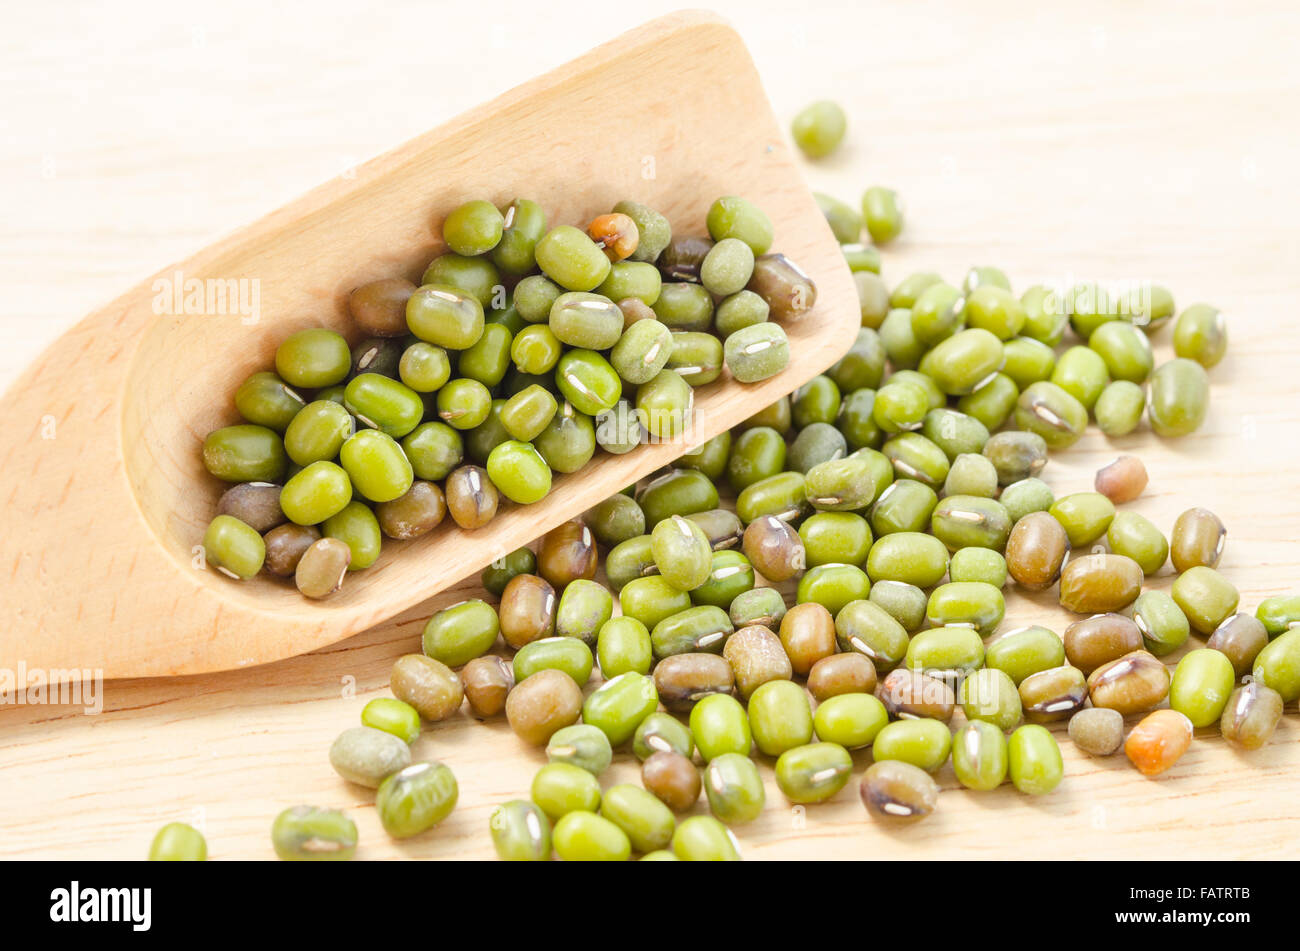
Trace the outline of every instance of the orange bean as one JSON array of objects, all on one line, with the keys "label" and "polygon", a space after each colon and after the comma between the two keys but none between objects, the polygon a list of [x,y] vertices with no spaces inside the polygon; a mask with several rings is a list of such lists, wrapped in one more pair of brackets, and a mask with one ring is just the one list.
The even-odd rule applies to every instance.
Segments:
[{"label": "orange bean", "polygon": [[1153,711],[1134,727],[1125,742],[1125,753],[1143,775],[1154,776],[1164,772],[1176,763],[1188,749],[1194,736],[1192,722],[1182,713],[1168,709]]},{"label": "orange bean", "polygon": [[632,218],[622,213],[612,213],[599,216],[591,221],[587,229],[588,234],[602,249],[611,262],[623,261],[635,251],[639,243],[639,231]]}]

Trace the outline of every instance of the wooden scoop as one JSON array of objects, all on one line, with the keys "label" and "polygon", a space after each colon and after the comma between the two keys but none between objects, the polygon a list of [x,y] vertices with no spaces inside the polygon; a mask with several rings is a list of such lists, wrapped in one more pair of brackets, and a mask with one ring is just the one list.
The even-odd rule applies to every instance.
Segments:
[{"label": "wooden scoop", "polygon": [[815,308],[788,327],[793,360],[786,371],[760,384],[742,385],[725,377],[697,390],[693,445],[724,431],[822,371],[847,350],[859,325],[858,298],[842,256],[785,142],[741,38],[714,15],[687,11],[652,21],[322,186],[141,284],[84,320],[49,347],[7,392],[0,441],[0,668],[38,670],[53,681],[198,673],[269,662],[329,644],[402,612],[664,465],[691,447],[681,442],[647,445],[621,457],[601,453],[577,474],[560,477],[547,500],[527,507],[507,505],[490,526],[470,534],[447,522],[420,540],[388,544],[374,567],[348,575],[342,590],[328,601],[309,602],[289,582],[264,576],[240,583],[202,565],[198,547],[224,487],[201,466],[200,443],[211,430],[237,421],[232,392],[248,374],[272,367],[276,345],[293,331],[314,326],[334,327],[356,339],[345,308],[349,291],[370,279],[402,275],[415,281],[442,247],[438,223],[448,210],[473,197],[503,205],[518,195],[540,201],[551,223],[583,224],[627,197],[666,213],[676,232],[704,234],[705,210],[721,194],[745,195],[767,211],[776,226],[775,246],[812,275],[818,290]]}]

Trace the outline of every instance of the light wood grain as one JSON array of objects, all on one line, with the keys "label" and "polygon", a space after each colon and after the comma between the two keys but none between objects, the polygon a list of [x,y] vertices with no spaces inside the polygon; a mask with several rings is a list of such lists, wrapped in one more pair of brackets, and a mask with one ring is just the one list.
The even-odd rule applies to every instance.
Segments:
[{"label": "light wood grain", "polygon": [[[62,671],[97,670],[111,678],[206,672],[271,662],[337,641],[391,617],[639,479],[807,380],[847,350],[858,325],[856,295],[838,248],[804,185],[739,36],[710,14],[680,14],[655,21],[383,155],[146,281],[76,326],[38,359],[6,395],[12,424],[0,433],[0,492],[11,515],[0,541],[0,599],[9,605],[13,622],[0,630],[0,662]],[[758,384],[740,385],[726,376],[697,390],[686,433],[619,456],[601,453],[577,475],[559,476],[545,502],[528,507],[505,504],[488,529],[469,533],[450,521],[413,542],[386,545],[377,562],[325,602],[308,602],[293,586],[266,575],[236,584],[194,558],[224,485],[204,472],[199,449],[210,430],[241,421],[232,408],[233,385],[272,364],[277,344],[295,330],[324,325],[358,338],[346,309],[351,289],[377,277],[418,277],[443,246],[434,222],[461,202],[478,195],[503,206],[519,193],[539,201],[552,223],[588,221],[627,194],[662,210],[679,232],[700,233],[711,201],[730,193],[747,195],[780,223],[780,249],[807,270],[819,289],[812,309],[787,325],[792,357],[786,370]],[[231,289],[192,311],[178,305],[191,284]],[[625,92],[645,74],[663,78],[634,101]],[[174,619],[160,627],[159,611]]]},{"label": "light wood grain", "polygon": [[[1231,316],[1232,350],[1212,374],[1213,402],[1207,425],[1192,438],[1163,443],[1145,431],[1113,442],[1093,432],[1069,452],[1055,454],[1044,475],[1059,494],[1089,488],[1094,469],[1122,450],[1141,454],[1153,476],[1148,493],[1132,506],[1167,530],[1180,510],[1199,503],[1218,511],[1230,530],[1222,568],[1251,610],[1264,596],[1300,589],[1296,361],[1300,351],[1299,197],[1292,181],[1300,144],[1292,113],[1300,72],[1290,49],[1300,18],[1289,3],[1255,3],[1221,13],[1209,3],[1103,3],[1084,10],[1025,3],[981,5],[918,3],[808,9],[792,22],[788,5],[746,4],[732,13],[784,118],[813,97],[835,95],[848,107],[853,125],[845,153],[806,171],[810,184],[852,201],[865,184],[892,183],[909,199],[908,231],[884,256],[887,278],[930,267],[956,280],[971,263],[998,263],[1020,288],[1041,279],[1150,277],[1171,286],[1180,302],[1214,301]],[[70,705],[0,709],[0,855],[12,857],[140,857],[161,822],[202,819],[214,858],[269,858],[268,825],[278,809],[303,801],[348,808],[359,824],[364,857],[490,857],[486,821],[496,803],[524,795],[542,755],[521,749],[503,724],[480,724],[463,717],[426,731],[417,752],[450,762],[461,783],[461,806],[439,831],[402,845],[383,836],[366,792],[343,784],[325,761],[328,744],[371,696],[384,695],[392,659],[418,647],[419,628],[437,601],[335,646],[266,667],[211,676],[107,684],[105,714],[87,717]],[[1031,801],[1007,788],[986,795],[961,791],[946,767],[938,814],[903,833],[890,832],[866,819],[853,784],[829,804],[793,814],[770,781],[765,816],[737,832],[750,858],[1291,858],[1300,820],[1294,805],[1300,723],[1293,704],[1273,740],[1257,754],[1236,754],[1207,730],[1169,775],[1145,781],[1121,758],[1090,760],[1063,741],[1067,779],[1052,796]],[[0,304],[5,330],[21,343],[37,339],[30,314],[68,322],[89,307],[86,285],[104,297],[166,256],[196,246],[317,176],[290,177],[278,162],[253,186],[248,163],[227,179],[196,145],[168,144],[159,126],[137,152],[114,134],[129,114],[118,104],[90,122],[86,151],[70,149],[67,164],[117,182],[132,204],[70,171],[41,190],[11,185],[0,266],[18,296]],[[335,130],[340,111],[362,112],[363,94],[250,80],[239,93],[267,136],[278,125],[277,102],[291,101],[313,118],[268,151],[284,164],[316,169],[321,149],[374,151],[423,127],[392,128],[373,143],[357,132],[341,147]],[[1060,631],[1068,619],[1047,596],[1008,590],[1008,624],[1039,622]],[[189,191],[164,172],[176,162],[232,200],[233,212],[200,193],[196,219],[169,207]],[[520,9],[511,28],[575,54],[571,32]],[[2,156],[12,171],[36,168],[46,145],[44,126],[28,121],[30,144]],[[71,261],[79,280],[66,307],[35,292],[68,273]],[[325,54],[325,34],[308,32],[298,65],[306,74]],[[339,67],[353,80],[384,75],[370,59],[344,56]],[[242,48],[213,28],[209,58]],[[159,223],[156,233],[134,223],[131,208],[150,207]],[[10,62],[59,62],[51,53],[14,50]],[[607,782],[632,778],[636,767],[622,755]],[[424,89],[401,92],[408,113],[430,98]],[[582,37],[590,45],[614,30],[606,19]],[[401,32],[427,26],[410,7]],[[1169,356],[1168,330],[1157,336],[1158,358]],[[91,227],[36,225],[42,221],[89,221]]]}]

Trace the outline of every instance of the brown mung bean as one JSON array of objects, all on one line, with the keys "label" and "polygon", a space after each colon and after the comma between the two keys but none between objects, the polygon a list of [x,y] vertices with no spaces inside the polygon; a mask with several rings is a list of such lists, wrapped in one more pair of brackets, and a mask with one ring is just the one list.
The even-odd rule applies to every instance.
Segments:
[{"label": "brown mung bean", "polygon": [[571,581],[581,579],[592,580],[596,572],[598,557],[595,538],[589,528],[580,520],[575,519],[561,524],[544,536],[537,554],[537,572],[560,592]]},{"label": "brown mung bean", "polygon": [[702,786],[700,772],[690,759],[676,751],[659,751],[648,757],[642,765],[641,774],[644,787],[675,812],[683,812],[691,808],[699,798]]},{"label": "brown mung bean", "polygon": [[797,319],[814,306],[817,294],[816,287],[809,276],[783,254],[770,253],[759,256],[755,261],[752,276],[746,288],[760,296],[769,306],[771,319],[781,322]]},{"label": "brown mung bean", "polygon": [[1231,695],[1220,719],[1220,731],[1225,740],[1242,749],[1252,750],[1263,746],[1272,735],[1282,715],[1284,704],[1282,696],[1276,691],[1256,681],[1252,681],[1239,686]]},{"label": "brown mung bean", "polygon": [[679,282],[700,283],[700,270],[704,259],[715,244],[710,238],[691,235],[674,235],[657,259],[656,263],[664,277],[671,281]]},{"label": "brown mung bean", "polygon": [[470,660],[462,669],[460,674],[466,699],[471,710],[479,719],[494,716],[504,711],[507,697],[514,684],[513,665],[497,655],[485,655]]},{"label": "brown mung bean", "polygon": [[1084,674],[1075,667],[1065,665],[1034,673],[1023,680],[1018,688],[1025,719],[1035,723],[1046,723],[1068,719],[1083,707],[1088,698],[1088,687]]},{"label": "brown mung bean", "polygon": [[408,654],[402,656],[395,662],[390,675],[390,689],[395,697],[415,708],[424,719],[431,721],[443,720],[456,712],[461,705],[464,695],[462,682],[455,672],[439,661],[421,654]]},{"label": "brown mung bean", "polygon": [[406,317],[406,305],[416,288],[412,282],[399,278],[389,278],[375,281],[362,285],[353,290],[349,297],[349,310],[353,319],[366,336],[397,337],[409,333]]},{"label": "brown mung bean", "polygon": [[667,711],[688,712],[704,697],[719,693],[730,695],[735,682],[731,665],[724,657],[711,653],[678,653],[664,658],[654,667],[653,680],[660,699]]},{"label": "brown mung bean", "polygon": [[624,319],[624,329],[639,321],[649,319],[657,319],[652,308],[639,298],[629,297],[617,301],[617,305],[623,313]]},{"label": "brown mung bean", "polygon": [[1074,559],[1062,571],[1060,579],[1059,602],[1066,609],[1078,614],[1089,614],[1119,611],[1133,602],[1140,593],[1144,574],[1141,567],[1133,559],[1119,555],[1097,553]]},{"label": "brown mung bean", "polygon": [[731,549],[740,545],[744,531],[744,525],[736,514],[726,509],[712,509],[693,513],[685,517],[702,529],[709,540],[711,548],[715,551]]},{"label": "brown mung bean", "polygon": [[529,676],[514,687],[507,696],[505,707],[506,717],[513,731],[525,742],[535,746],[544,746],[556,731],[577,722],[582,709],[583,699],[582,691],[572,677],[558,669],[543,669]]},{"label": "brown mung bean", "polygon": [[1148,484],[1148,474],[1144,464],[1136,456],[1122,455],[1096,472],[1094,483],[1095,490],[1109,499],[1112,503],[1120,504],[1132,501],[1139,497]]},{"label": "brown mung bean", "polygon": [[807,675],[816,662],[835,653],[836,647],[834,618],[824,606],[815,602],[804,602],[789,609],[780,624],[780,640],[790,659],[794,673],[801,676]]},{"label": "brown mung bean", "polygon": [[1132,652],[1093,671],[1087,680],[1089,695],[1094,706],[1114,709],[1125,715],[1139,713],[1153,708],[1169,694],[1170,673],[1160,660],[1148,652],[1140,650]]},{"label": "brown mung bean", "polygon": [[395,539],[408,539],[418,537],[431,531],[441,523],[446,513],[445,495],[436,483],[416,479],[405,494],[390,501],[375,505],[375,515],[384,534]]},{"label": "brown mung bean", "polygon": [[281,486],[266,482],[249,482],[235,485],[223,492],[217,506],[217,515],[229,515],[240,520],[260,533],[266,533],[271,529],[286,522],[286,518],[280,506]]},{"label": "brown mung bean", "polygon": [[334,538],[319,538],[310,545],[300,558],[295,569],[295,582],[300,592],[307,597],[317,599],[324,598],[334,593],[341,587],[351,560],[351,549],[344,541]]},{"label": "brown mung bean", "polygon": [[502,636],[506,643],[516,650],[534,641],[554,635],[558,602],[555,590],[550,583],[537,575],[519,574],[510,580],[503,591],[498,611]]},{"label": "brown mung bean", "polygon": [[1216,567],[1220,560],[1226,540],[1226,529],[1220,519],[1212,512],[1203,508],[1193,508],[1182,513],[1175,522],[1171,536],[1171,560],[1176,570],[1180,573],[1197,566]]},{"label": "brown mung bean", "polygon": [[1065,630],[1063,637],[1065,652],[1070,664],[1078,668],[1086,675],[1102,665],[1143,647],[1143,639],[1139,626],[1131,619],[1115,612],[1094,615],[1071,623]]},{"label": "brown mung bean", "polygon": [[1268,633],[1263,623],[1254,615],[1239,613],[1227,617],[1215,630],[1205,645],[1226,655],[1233,666],[1235,676],[1239,678],[1250,672],[1258,654],[1268,643]]},{"label": "brown mung bean", "polygon": [[750,625],[736,630],[727,640],[722,655],[729,664],[734,675],[736,687],[742,699],[747,700],[754,690],[766,682],[791,679],[793,672],[790,660],[778,637],[766,627],[759,625]]},{"label": "brown mung bean", "polygon": [[862,654],[853,652],[835,654],[816,661],[807,675],[807,688],[818,702],[846,693],[871,693],[876,689],[878,675],[874,664]]},{"label": "brown mung bean", "polygon": [[795,577],[803,571],[806,566],[804,544],[797,531],[786,521],[773,516],[764,516],[750,523],[745,530],[742,540],[743,551],[755,569],[765,579],[778,583]]},{"label": "brown mung bean", "polygon": [[447,477],[444,485],[445,499],[448,513],[459,527],[469,530],[477,529],[489,523],[495,517],[499,504],[499,494],[484,468],[466,464],[454,470]]},{"label": "brown mung bean", "polygon": [[878,818],[905,821],[912,821],[923,818],[933,812],[938,800],[938,787],[933,778],[923,769],[899,760],[887,760],[875,763],[866,770],[860,785],[860,796],[869,813]]},{"label": "brown mung bean", "polygon": [[266,549],[265,568],[269,573],[282,577],[293,576],[302,557],[310,546],[321,537],[319,530],[313,526],[300,526],[293,523],[285,523],[270,530],[264,537]]},{"label": "brown mung bean", "polygon": [[956,697],[953,688],[944,681],[915,670],[900,668],[889,673],[876,689],[876,694],[891,715],[896,718],[913,719],[934,719],[946,722],[950,720],[955,709]]},{"label": "brown mung bean", "polygon": [[1026,514],[1014,525],[1007,542],[1005,552],[1008,574],[1021,585],[1031,590],[1040,590],[1051,586],[1060,576],[1069,554],[1069,543],[1065,530],[1056,518],[1044,511]]}]

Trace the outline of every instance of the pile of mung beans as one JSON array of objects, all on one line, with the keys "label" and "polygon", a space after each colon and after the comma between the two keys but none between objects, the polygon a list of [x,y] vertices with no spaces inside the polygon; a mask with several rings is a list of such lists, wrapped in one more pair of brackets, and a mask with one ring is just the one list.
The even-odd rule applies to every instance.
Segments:
[{"label": "pile of mung beans", "polygon": [[[468,711],[480,720],[503,716],[522,743],[547,753],[526,797],[501,804],[490,817],[491,840],[502,859],[735,859],[740,851],[731,829],[759,817],[767,800],[759,763],[770,762],[784,799],[801,806],[829,800],[849,784],[857,751],[871,750],[859,791],[868,814],[887,824],[921,819],[938,806],[935,772],[950,761],[958,783],[977,792],[1009,782],[1024,795],[1048,795],[1065,772],[1052,723],[1066,723],[1071,741],[1093,756],[1124,752],[1146,776],[1165,772],[1188,749],[1195,728],[1219,724],[1224,739],[1247,750],[1265,743],[1300,682],[1300,597],[1270,598],[1253,614],[1237,613],[1238,592],[1217,570],[1227,531],[1210,511],[1193,507],[1178,518],[1169,536],[1131,507],[1148,483],[1144,464],[1127,454],[1097,472],[1094,489],[1058,496],[1040,477],[1050,451],[1078,440],[1091,416],[1108,432],[1130,432],[1145,411],[1154,430],[1171,436],[1192,430],[1206,415],[1205,370],[1224,354],[1223,320],[1203,304],[1186,309],[1175,322],[1176,367],[1153,367],[1146,336],[1173,315],[1164,291],[1142,298],[1161,305],[1128,318],[1122,308],[1053,312],[1045,302],[1097,300],[1092,288],[1054,295],[1036,287],[1016,299],[1001,271],[977,267],[958,290],[934,275],[913,275],[888,292],[864,253],[858,228],[841,230],[861,298],[862,328],[850,352],[824,374],[651,477],[491,565],[481,579],[487,594],[440,610],[425,625],[421,651],[396,660],[389,697],[373,699],[329,751],[334,768],[348,781],[376,788],[380,821],[394,837],[422,833],[452,811],[457,787],[445,764],[411,763],[407,744],[431,723]],[[1059,633],[1040,626],[1003,629],[1007,583],[1038,591],[1057,586],[1061,606],[1076,617]],[[641,761],[641,782],[602,786],[599,778],[624,749]],[[276,824],[338,824],[339,814],[299,806]],[[1107,394],[1118,382],[1140,394],[1118,422]],[[1178,575],[1170,594],[1142,587],[1171,558]],[[1183,646],[1193,633],[1208,640],[1169,671],[1159,657]],[[1056,353],[1069,328],[1086,342]],[[704,796],[709,811],[679,820]]]},{"label": "pile of mung beans", "polygon": [[[973,267],[958,288],[932,273],[915,273],[888,290],[876,248],[902,230],[902,210],[892,190],[872,187],[858,210],[825,195],[816,197],[843,249],[859,292],[862,328],[849,354],[800,389],[681,457],[674,465],[492,564],[481,577],[488,596],[441,609],[425,625],[422,648],[393,664],[390,697],[373,698],[330,748],[329,761],[344,780],[374,789],[380,822],[393,838],[420,835],[456,807],[457,781],[445,763],[412,763],[409,746],[427,723],[468,712],[479,720],[503,716],[523,744],[546,751],[527,798],[504,802],[490,816],[490,838],[504,860],[732,860],[741,856],[732,828],[757,819],[767,802],[759,764],[770,762],[784,799],[799,806],[831,800],[851,781],[856,753],[870,756],[858,789],[868,815],[888,825],[923,819],[938,806],[936,771],[949,762],[960,785],[981,792],[1009,782],[1024,795],[1049,795],[1063,779],[1063,757],[1048,724],[1065,724],[1071,742],[1091,756],[1124,753],[1144,776],[1159,776],[1185,754],[1197,728],[1212,727],[1239,750],[1262,747],[1300,688],[1300,595],[1276,596],[1241,614],[1237,589],[1217,571],[1227,529],[1209,509],[1190,508],[1165,532],[1133,508],[1149,479],[1142,461],[1125,454],[1096,473],[1093,489],[1060,496],[1040,477],[1050,450],[1069,447],[1093,420],[1106,435],[1125,435],[1146,422],[1162,438],[1193,432],[1207,415],[1209,370],[1227,349],[1223,317],[1205,303],[1188,307],[1173,321],[1175,359],[1156,368],[1147,337],[1175,317],[1172,294],[1156,285],[1118,296],[1090,283],[1063,291],[1035,285],[1017,298],[998,268]],[[298,805],[276,818],[271,839],[280,858],[349,859],[357,846],[356,826],[340,811]],[[1059,603],[1073,617],[1060,633],[1037,625],[1004,630],[1006,584],[1037,592],[1057,587]],[[828,154],[844,135],[833,112],[820,105],[794,137],[809,155]],[[207,847],[195,829],[172,823],[157,835],[153,858],[202,858]],[[600,777],[623,750],[641,762],[641,782],[602,787]],[[1170,560],[1178,575],[1169,594],[1142,586]],[[1205,640],[1169,670],[1162,660],[1194,636]],[[695,808],[703,792],[709,813],[677,818]]]},{"label": "pile of mung beans", "polygon": [[579,471],[598,451],[625,454],[646,440],[675,439],[689,427],[695,389],[724,377],[746,384],[766,379],[787,367],[790,345],[781,323],[797,319],[815,304],[816,288],[795,263],[771,249],[774,229],[766,213],[744,198],[727,195],[713,202],[706,215],[708,236],[674,235],[666,217],[642,204],[625,200],[581,229],[567,224],[549,228],[540,204],[520,198],[502,210],[481,199],[454,209],[441,224],[446,251],[431,261],[418,286],[403,278],[380,279],[352,290],[347,305],[360,342],[323,327],[300,330],[278,344],[274,369],[252,374],[235,391],[234,404],[243,421],[208,434],[201,455],[207,471],[228,484],[203,540],[206,563],[233,578],[292,577],[305,597],[323,598],[339,590],[347,574],[373,565],[385,539],[408,539],[431,533],[448,514],[464,530],[488,525],[502,504],[532,504],[551,492],[553,474]]}]

